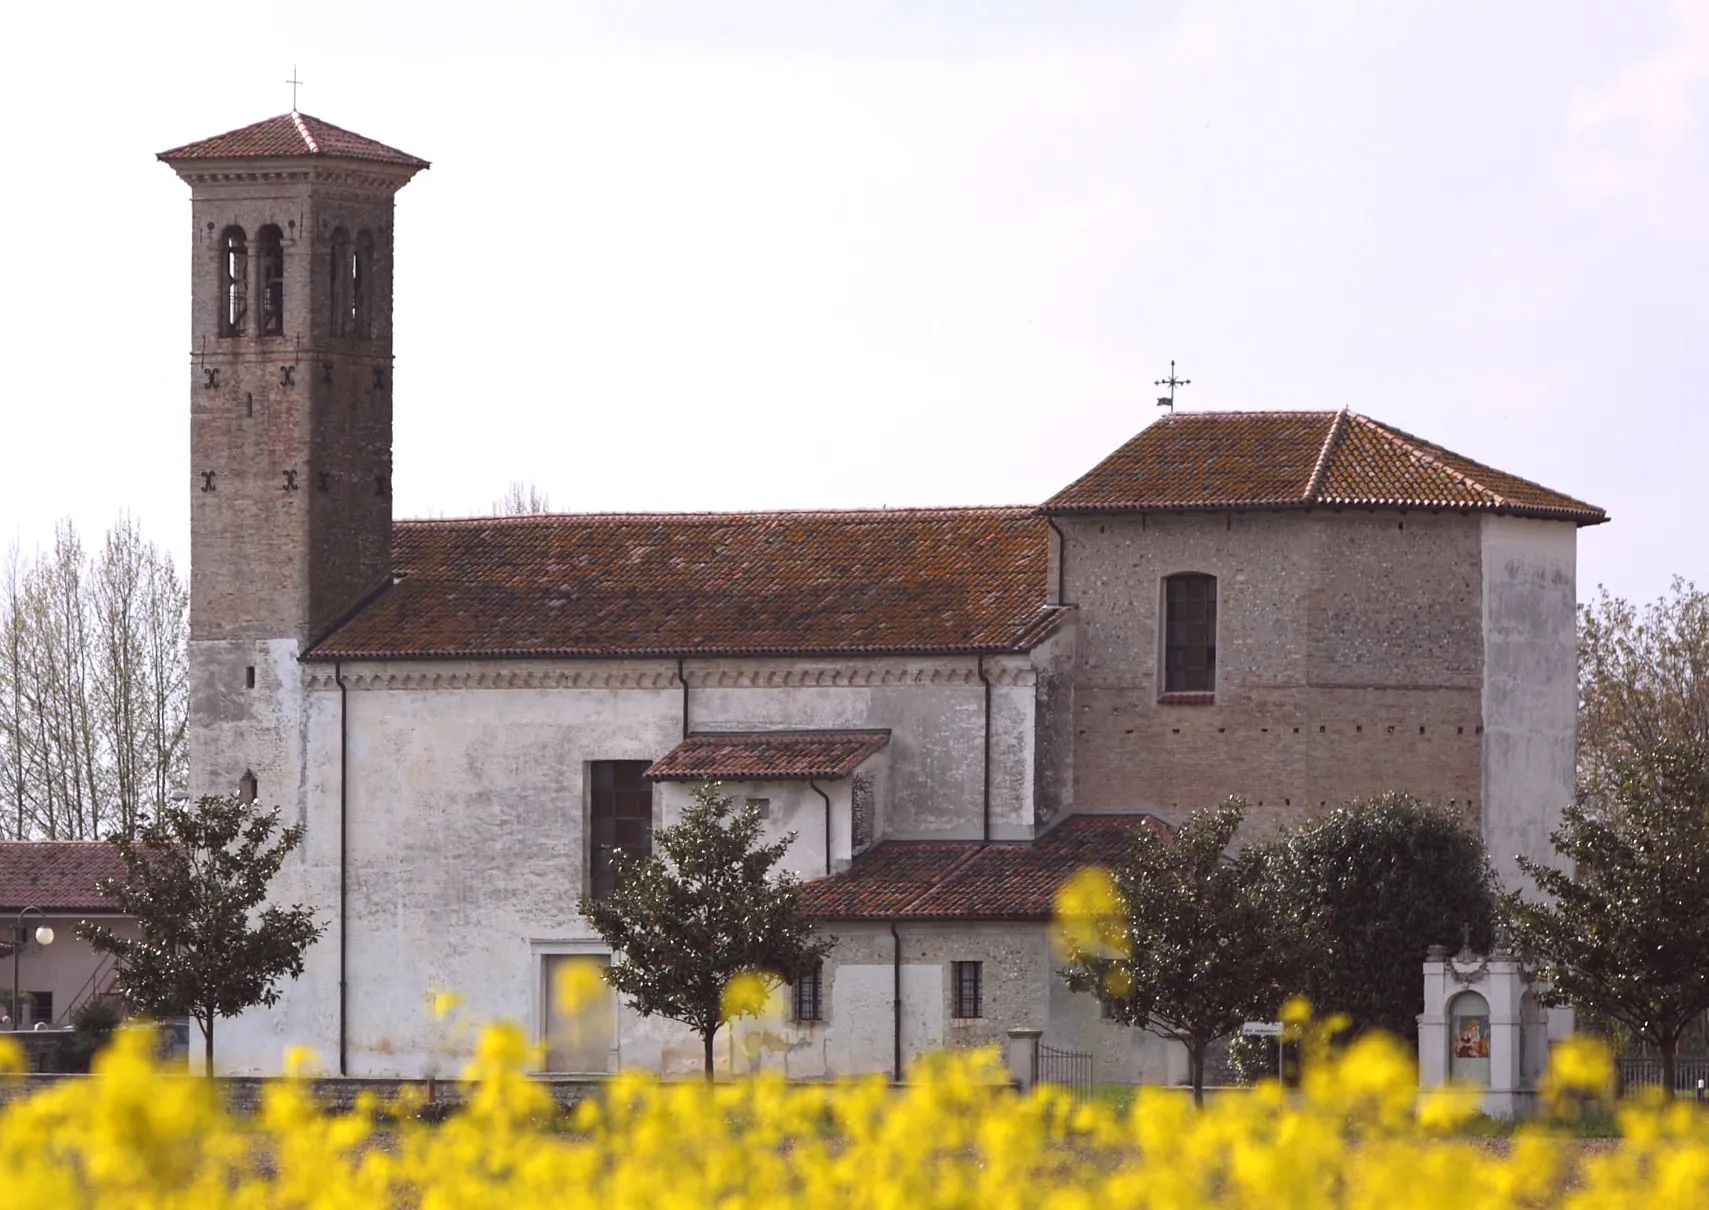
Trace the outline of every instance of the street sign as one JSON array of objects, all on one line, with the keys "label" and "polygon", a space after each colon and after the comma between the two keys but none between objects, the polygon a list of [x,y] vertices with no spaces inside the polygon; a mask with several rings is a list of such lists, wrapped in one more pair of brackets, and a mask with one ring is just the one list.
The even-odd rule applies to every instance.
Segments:
[{"label": "street sign", "polygon": [[1280,1037],[1284,1034],[1282,1022],[1247,1021],[1242,1024],[1241,1033],[1248,1036]]}]

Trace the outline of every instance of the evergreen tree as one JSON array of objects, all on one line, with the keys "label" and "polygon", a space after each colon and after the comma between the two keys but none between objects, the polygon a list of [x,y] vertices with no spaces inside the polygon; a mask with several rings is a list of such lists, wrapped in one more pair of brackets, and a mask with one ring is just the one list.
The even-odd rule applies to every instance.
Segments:
[{"label": "evergreen tree", "polygon": [[774,981],[791,981],[811,973],[835,940],[815,937],[799,905],[800,883],[793,875],[773,872],[793,840],[793,833],[770,845],[761,843],[762,824],[757,804],[737,810],[715,783],[698,786],[681,820],[654,835],[654,854],[644,857],[614,852],[617,885],[610,897],[581,899],[580,910],[615,952],[606,979],[643,1016],[659,1015],[692,1028],[702,1038],[706,1077],[713,1077],[713,1039],[724,1019],[724,992],[736,975],[751,972]]},{"label": "evergreen tree", "polygon": [[303,905],[262,907],[271,881],[306,834],[303,824],[280,829],[279,811],[233,796],[204,796],[193,804],[171,802],[149,819],[135,840],[114,836],[126,869],[124,879],[103,879],[99,890],[122,913],[133,918],[142,936],[130,938],[102,925],[80,922],[76,934],[120,962],[119,990],[132,1008],[156,1019],[184,1015],[193,1017],[203,1032],[207,1075],[213,1075],[215,1021],[257,1005],[272,1006],[280,997],[277,981],[302,974],[306,949],[324,930]]},{"label": "evergreen tree", "polygon": [[1285,970],[1285,948],[1274,944],[1271,907],[1265,901],[1262,865],[1244,854],[1232,860],[1227,854],[1244,814],[1242,804],[1232,799],[1217,809],[1196,812],[1169,838],[1147,829],[1136,833],[1130,846],[1110,864],[1120,917],[1108,933],[1111,952],[1099,952],[1101,947],[1071,947],[1064,975],[1071,989],[1095,995],[1114,1019],[1186,1045],[1194,1103],[1202,1105],[1206,1056],[1210,1044],[1236,1032],[1252,1011],[1272,1000]]},{"label": "evergreen tree", "polygon": [[1422,963],[1431,944],[1459,946],[1465,938],[1485,953],[1494,945],[1495,885],[1482,840],[1455,813],[1400,793],[1349,802],[1304,828],[1273,840],[1258,850],[1278,913],[1279,939],[1292,950],[1288,993],[1302,992],[1318,1011],[1348,1014],[1355,1033],[1378,1027],[1404,1039],[1416,1039]]}]

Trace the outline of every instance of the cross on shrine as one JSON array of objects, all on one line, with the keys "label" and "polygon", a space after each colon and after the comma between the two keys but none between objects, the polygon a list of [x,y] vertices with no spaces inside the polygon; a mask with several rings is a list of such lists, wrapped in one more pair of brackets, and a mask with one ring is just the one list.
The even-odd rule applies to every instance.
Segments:
[{"label": "cross on shrine", "polygon": [[297,89],[302,82],[297,77],[297,68],[293,65],[293,74],[291,78],[285,81],[292,86],[292,100],[291,109],[293,113],[297,112]]},{"label": "cross on shrine", "polygon": [[1169,395],[1165,397],[1159,397],[1157,401],[1158,407],[1167,406],[1173,415],[1175,404],[1175,389],[1179,386],[1190,385],[1191,380],[1181,379],[1176,376],[1176,363],[1172,358],[1170,372],[1167,378],[1155,381],[1154,385],[1162,386],[1167,385],[1170,389]]}]

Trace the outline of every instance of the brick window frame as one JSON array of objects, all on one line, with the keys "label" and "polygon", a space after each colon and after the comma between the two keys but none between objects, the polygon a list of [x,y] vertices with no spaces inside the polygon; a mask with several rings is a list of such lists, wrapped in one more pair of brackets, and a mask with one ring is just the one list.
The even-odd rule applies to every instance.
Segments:
[{"label": "brick window frame", "polygon": [[1180,572],[1163,578],[1161,597],[1161,701],[1174,704],[1198,704],[1213,701],[1215,693],[1218,615],[1218,577],[1202,572]]},{"label": "brick window frame", "polygon": [[959,1020],[973,1020],[983,1018],[983,996],[982,961],[954,961],[952,965],[952,1018]]}]

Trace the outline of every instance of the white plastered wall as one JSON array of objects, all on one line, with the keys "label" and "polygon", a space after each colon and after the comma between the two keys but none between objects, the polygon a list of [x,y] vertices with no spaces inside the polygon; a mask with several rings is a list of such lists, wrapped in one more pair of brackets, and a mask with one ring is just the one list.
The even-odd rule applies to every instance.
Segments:
[{"label": "white plastered wall", "polygon": [[[197,792],[256,767],[266,799],[283,803],[286,820],[308,822],[304,848],[276,882],[276,899],[313,906],[327,932],[307,953],[303,977],[284,985],[280,1003],[219,1024],[216,1060],[225,1074],[276,1072],[288,1045],[309,1043],[327,1070],[338,1069],[340,787],[348,797],[347,1071],[352,1074],[413,1076],[456,1068],[473,1035],[450,1041],[429,1010],[435,991],[458,992],[472,1020],[513,1019],[538,1032],[540,955],[554,947],[577,949],[598,940],[575,910],[586,868],[586,765],[593,760],[656,759],[679,742],[684,697],[674,661],[436,661],[300,665],[293,647],[270,653],[266,712],[222,707],[201,714]],[[888,835],[977,839],[981,828],[984,690],[973,658],[689,662],[688,723],[692,730],[888,728],[892,738],[883,755],[882,818]],[[992,687],[992,799],[995,835],[1031,834],[1034,679],[1026,656],[986,660]],[[665,1027],[623,1016],[622,1062],[670,1066],[700,1059]],[[813,848],[821,844],[823,803],[809,792],[797,832]],[[843,836],[832,844],[847,854],[847,782],[840,788]],[[803,876],[822,875],[822,859],[803,849]]]},{"label": "white plastered wall", "polygon": [[1544,863],[1553,860],[1548,838],[1574,794],[1577,690],[1576,657],[1576,529],[1572,523],[1490,516],[1482,520],[1483,598],[1483,832],[1495,870],[1504,889],[1531,888],[1514,861],[1519,854]]}]

